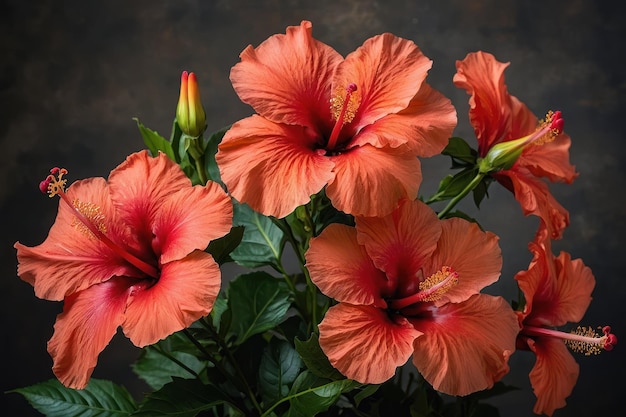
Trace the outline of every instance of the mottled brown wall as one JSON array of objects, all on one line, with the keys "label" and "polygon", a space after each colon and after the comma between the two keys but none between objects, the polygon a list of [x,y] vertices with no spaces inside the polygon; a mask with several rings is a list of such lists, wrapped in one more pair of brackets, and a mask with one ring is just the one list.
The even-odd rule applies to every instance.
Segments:
[{"label": "mottled brown wall", "polygon": [[[252,113],[248,107],[238,102],[227,76],[242,49],[307,18],[314,23],[314,35],[345,55],[370,36],[387,31],[414,40],[434,62],[428,81],[454,101],[460,116],[456,134],[471,139],[472,133],[467,122],[467,96],[451,84],[455,61],[480,48],[493,53],[501,60],[513,62],[506,73],[509,89],[539,115],[550,108],[563,110],[567,131],[573,139],[572,160],[581,174],[573,186],[552,186],[559,201],[571,211],[571,225],[555,248],[569,251],[592,268],[598,280],[585,325],[612,324],[617,334],[625,340],[626,330],[624,237],[626,233],[624,186],[626,182],[623,110],[626,106],[624,13],[620,2],[583,0],[516,1],[512,0],[399,0],[377,1],[369,0],[179,1],[29,1],[7,0],[0,2],[0,179],[1,256],[0,303],[3,337],[0,374],[2,392],[53,377],[45,345],[61,304],[35,299],[30,286],[16,278],[13,244],[17,239],[31,246],[42,242],[54,218],[57,205],[39,194],[37,184],[52,165],[70,167],[72,179],[105,175],[128,154],[143,147],[132,118],[136,116],[152,128],[168,135],[177,98],[180,72],[185,69],[197,72],[208,116],[209,129],[216,129]],[[619,345],[614,353],[590,358],[578,357],[582,374],[567,407],[556,416],[588,415],[593,412],[617,416],[626,409],[617,388],[626,368],[625,346]],[[485,227],[500,235],[505,261],[502,282],[494,289],[513,299],[512,276],[531,260],[525,244],[532,238],[537,219],[521,219],[519,207],[508,192],[492,187],[492,196],[478,215]],[[145,387],[133,377],[128,365],[138,353],[126,339],[117,336],[101,358],[95,377],[114,379],[138,394]],[[522,386],[525,390],[496,399],[505,416],[529,416],[533,400],[526,377],[533,358],[522,353],[511,358],[514,371],[504,381]],[[424,164],[424,194],[432,193],[442,175],[447,174],[448,160],[437,158]],[[0,395],[0,409],[12,416],[36,415],[17,394]]]}]

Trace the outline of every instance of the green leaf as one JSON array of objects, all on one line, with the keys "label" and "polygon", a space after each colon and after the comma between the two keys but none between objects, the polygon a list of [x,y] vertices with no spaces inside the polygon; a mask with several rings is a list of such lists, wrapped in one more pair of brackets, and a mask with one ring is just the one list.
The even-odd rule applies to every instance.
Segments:
[{"label": "green leaf", "polygon": [[371,384],[363,387],[354,397],[355,404],[357,408],[358,408],[361,402],[375,393],[380,387],[380,385],[376,384]]},{"label": "green leaf", "polygon": [[448,144],[441,153],[452,158],[453,168],[469,166],[475,166],[478,155],[477,151],[471,148],[469,144],[463,139],[459,137],[451,137]]},{"label": "green leaf", "polygon": [[254,211],[247,204],[234,204],[234,213],[233,224],[236,226],[244,226],[245,228],[241,242],[237,248],[230,254],[231,258],[237,263],[243,266],[254,268],[266,265],[276,265],[281,257],[284,244],[284,235],[281,229],[273,223],[270,218]]},{"label": "green leaf", "polygon": [[164,351],[159,345],[145,347],[140,357],[132,366],[134,372],[150,386],[154,390],[158,390],[171,381],[173,377],[178,377],[187,379],[196,378],[206,366],[206,364],[193,355],[188,353],[176,351],[170,352]]},{"label": "green leaf", "polygon": [[48,417],[71,417],[75,416],[86,417],[106,417],[129,416],[136,408],[135,403],[125,388],[104,380],[91,379],[85,390],[76,390],[65,387],[58,380],[51,380],[28,387],[16,389],[8,392],[17,392],[25,397],[31,406]]},{"label": "green leaf", "polygon": [[232,315],[231,331],[236,334],[236,343],[240,344],[252,335],[264,332],[278,325],[285,319],[285,315],[291,304],[290,299],[290,292],[285,284],[265,272],[255,272],[249,274],[241,275],[231,282],[229,287],[228,298],[229,305]]},{"label": "green leaf", "polygon": [[272,339],[270,343],[265,347],[259,367],[258,377],[259,385],[265,401],[268,403],[273,403],[288,394],[291,385],[298,375],[302,366],[302,362],[298,353],[287,341]]},{"label": "green leaf", "polygon": [[475,167],[469,167],[453,175],[449,175],[442,179],[439,185],[438,191],[427,201],[430,203],[449,199],[456,196],[469,185],[476,176],[478,172]]},{"label": "green leaf", "polygon": [[316,376],[333,380],[344,379],[343,375],[331,365],[327,357],[320,347],[317,333],[313,333],[307,341],[302,341],[297,338],[294,340],[296,349],[308,369]]},{"label": "green leaf", "polygon": [[232,260],[229,255],[239,245],[243,238],[245,228],[242,226],[236,226],[231,228],[229,233],[221,238],[214,240],[210,242],[206,251],[212,255],[216,262],[221,265]]},{"label": "green leaf", "polygon": [[146,127],[140,122],[138,118],[132,118],[136,122],[142,137],[146,146],[150,151],[153,156],[157,155],[159,151],[164,152],[172,161],[178,162],[175,156],[172,144],[156,132]]},{"label": "green leaf", "polygon": [[348,392],[362,384],[346,379],[329,382],[326,380],[319,378],[307,371],[303,371],[295,381],[288,397],[290,403],[290,407],[286,415],[289,417],[312,417],[319,413],[327,410],[330,406],[334,404],[342,393]]},{"label": "green leaf", "polygon": [[205,158],[205,164],[206,170],[210,179],[219,183],[222,184],[220,174],[219,168],[216,162],[215,157],[218,150],[218,146],[226,132],[230,129],[230,126],[227,126],[211,134],[205,141],[205,148],[204,152]]},{"label": "green leaf", "polygon": [[206,385],[199,380],[195,379],[191,380],[176,378],[159,390],[146,396],[136,412],[131,416],[150,417],[170,416],[183,417],[192,417],[197,415],[201,411],[209,409],[219,404],[225,403],[229,403],[230,399],[216,387],[211,385]]},{"label": "green leaf", "polygon": [[473,191],[472,189],[473,195],[473,199],[476,206],[478,209],[480,206],[480,204],[485,197],[488,197],[488,189],[489,185],[493,182],[493,178],[490,176],[485,176],[479,183]]}]

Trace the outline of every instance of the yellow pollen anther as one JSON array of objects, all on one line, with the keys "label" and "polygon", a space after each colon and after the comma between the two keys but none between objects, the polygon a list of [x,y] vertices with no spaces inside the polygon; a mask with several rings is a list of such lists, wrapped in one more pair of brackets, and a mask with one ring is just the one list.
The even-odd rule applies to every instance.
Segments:
[{"label": "yellow pollen anther", "polygon": [[570,332],[572,334],[581,337],[577,339],[565,340],[563,341],[573,352],[582,353],[587,356],[600,354],[605,349],[605,345],[608,338],[606,334],[602,336],[600,334],[597,330],[589,326],[589,327],[580,326]]},{"label": "yellow pollen anther", "polygon": [[439,300],[447,291],[458,283],[458,274],[451,268],[447,266],[443,266],[439,271],[433,274],[423,281],[419,283],[419,287],[420,291],[427,294],[421,301],[427,302]]},{"label": "yellow pollen anther", "polygon": [[51,170],[51,174],[44,180],[47,184],[47,192],[50,198],[60,194],[60,193],[64,192],[67,180],[62,177],[69,172],[65,168],[56,169]]},{"label": "yellow pollen anther", "polygon": [[547,130],[544,134],[532,142],[533,145],[542,145],[551,142],[562,132],[562,128],[553,127],[554,122],[561,118],[560,112],[554,112],[551,110],[547,112],[547,113],[544,119],[539,120],[536,132],[543,130]]},{"label": "yellow pollen anther", "polygon": [[[333,120],[338,121],[342,115],[343,110],[343,117],[341,121],[342,124],[347,124],[353,121],[361,101],[361,97],[360,92],[355,88],[351,89],[352,84],[346,88],[338,87],[335,91],[335,93],[330,100],[330,107],[333,118]],[[349,96],[347,104],[346,101],[346,97]],[[344,110],[345,105],[345,112]]]},{"label": "yellow pollen anther", "polygon": [[[102,213],[100,208],[97,204],[83,202],[75,198],[72,203],[74,208],[86,218],[93,225],[102,233],[106,233],[107,229],[105,223],[106,218]],[[72,225],[74,227],[79,231],[90,238],[96,239],[96,237],[92,231],[80,220],[75,216]]]}]

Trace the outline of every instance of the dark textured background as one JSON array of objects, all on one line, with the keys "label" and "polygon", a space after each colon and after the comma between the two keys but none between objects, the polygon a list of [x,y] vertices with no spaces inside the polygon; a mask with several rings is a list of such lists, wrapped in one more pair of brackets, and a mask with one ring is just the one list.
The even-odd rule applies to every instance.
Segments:
[{"label": "dark textured background", "polygon": [[[210,129],[217,129],[251,113],[250,109],[239,102],[227,78],[242,49],[307,18],[314,23],[314,35],[346,55],[370,36],[387,31],[415,41],[434,62],[428,81],[453,100],[460,117],[455,134],[473,140],[467,120],[467,95],[451,84],[455,61],[478,48],[495,54],[499,60],[513,62],[506,73],[509,89],[540,116],[548,109],[561,109],[566,119],[566,130],[573,139],[571,158],[581,175],[572,186],[552,186],[555,196],[571,212],[571,224],[553,250],[567,250],[591,267],[597,279],[593,302],[583,323],[592,326],[610,324],[625,343],[626,283],[623,244],[626,232],[623,188],[625,183],[624,111],[626,98],[623,12],[618,1],[564,0],[530,1],[497,0],[395,1],[352,0],[280,1],[111,1],[105,2],[0,0],[0,134],[1,158],[0,217],[2,221],[0,300],[2,332],[0,380],[2,392],[52,378],[46,344],[61,304],[35,299],[31,287],[16,276],[13,243],[18,239],[29,246],[41,243],[55,217],[56,203],[40,195],[36,185],[54,165],[70,168],[70,181],[89,176],[104,176],[130,153],[143,147],[132,117],[138,117],[148,126],[168,136],[178,95],[180,71],[187,69],[198,73]],[[615,351],[595,357],[577,356],[582,372],[567,407],[555,416],[622,415],[626,408],[618,390],[623,385],[626,345],[618,345]],[[531,260],[526,247],[537,225],[535,218],[521,218],[519,206],[508,192],[492,186],[491,197],[478,214],[468,204],[463,207],[477,215],[485,227],[500,235],[505,263],[501,282],[492,288],[510,299],[516,295],[511,277]],[[101,356],[94,376],[124,384],[136,395],[145,388],[128,367],[139,351],[119,334]],[[495,399],[504,416],[530,416],[534,400],[526,378],[534,358],[522,351],[511,358],[512,372],[504,380],[524,389]],[[447,173],[448,161],[441,157],[425,162],[422,194],[432,194],[440,177]],[[0,411],[7,416],[37,415],[18,394],[0,395]]]}]

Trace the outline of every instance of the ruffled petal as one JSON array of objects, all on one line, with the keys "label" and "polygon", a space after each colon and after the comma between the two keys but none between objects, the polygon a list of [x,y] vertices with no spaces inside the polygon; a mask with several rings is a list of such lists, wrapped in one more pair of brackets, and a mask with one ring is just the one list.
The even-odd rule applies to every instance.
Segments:
[{"label": "ruffled petal", "polygon": [[534,342],[529,339],[529,346],[536,355],[536,361],[529,375],[530,381],[537,399],[533,411],[538,414],[552,415],[556,409],[564,407],[566,403],[565,399],[570,395],[576,383],[579,373],[579,366],[563,342],[559,339],[547,338],[541,338]]},{"label": "ruffled petal", "polygon": [[116,277],[102,283],[94,285],[83,291],[71,295],[65,299],[64,309],[62,313],[58,315],[53,336],[48,343],[48,351],[54,360],[53,371],[61,383],[69,388],[82,389],[86,386],[97,363],[98,355],[108,344],[116,332],[117,328],[122,322],[131,283],[131,279]]},{"label": "ruffled petal", "polygon": [[572,260],[570,255],[562,251],[558,257],[554,257],[551,252],[544,254],[542,262],[531,264],[528,272],[516,275],[520,288],[526,293],[530,293],[526,301],[529,306],[530,313],[526,319],[526,323],[535,325],[556,327],[564,325],[568,322],[577,323],[582,319],[592,299],[591,294],[595,285],[595,279],[590,268],[586,267],[580,259]]},{"label": "ruffled petal", "polygon": [[385,116],[406,109],[425,79],[432,63],[412,41],[397,37],[389,33],[385,33],[366,40],[363,45],[346,57],[345,61],[338,65],[337,72],[333,78],[333,92],[337,89],[344,90],[349,84],[353,83],[357,85],[357,91],[361,98],[360,104],[352,124],[360,128],[373,123]]},{"label": "ruffled petal", "polygon": [[465,89],[471,96],[469,100],[470,108],[469,112],[471,124],[474,128],[479,144],[479,155],[483,157],[494,144],[505,139],[513,139],[508,136],[511,130],[511,111],[509,97],[505,83],[504,71],[509,64],[497,61],[493,55],[480,51],[478,52],[470,53],[461,61],[456,62],[457,73],[453,76],[453,82],[457,87]]},{"label": "ruffled petal", "polygon": [[484,287],[497,281],[500,275],[502,264],[502,258],[497,236],[490,232],[483,232],[478,225],[459,218],[453,218],[442,221],[442,233],[436,250],[431,257],[427,259],[423,274],[427,277],[439,271],[444,266],[451,267],[458,275],[458,283],[449,289],[435,304],[441,305],[447,302],[461,302],[478,293]]},{"label": "ruffled petal", "polygon": [[319,325],[320,335],[319,339],[320,345],[332,365],[348,378],[359,382],[376,384],[384,382],[393,376],[397,367],[403,365],[409,358],[413,350],[412,344],[414,340],[420,336],[420,332],[416,330],[404,318],[399,318],[397,322],[391,321],[386,312],[377,308],[368,306],[356,306],[344,303],[340,303],[330,308]]},{"label": "ruffled petal", "polygon": [[385,217],[373,218],[356,217],[357,241],[365,247],[368,254],[378,269],[383,270],[390,281],[388,285],[390,290],[395,291],[399,286],[399,292],[392,294],[399,297],[411,295],[418,290],[419,280],[418,273],[436,248],[441,234],[441,223],[432,209],[423,203],[418,201],[403,200],[395,211]]},{"label": "ruffled petal", "polygon": [[233,86],[242,101],[249,104],[262,116],[275,122],[305,126],[319,131],[321,124],[324,131],[330,131],[333,123],[329,105],[331,94],[330,85],[331,77],[336,67],[344,59],[333,48],[312,38],[312,24],[304,20],[300,26],[288,27],[285,35],[279,34],[271,36],[256,49],[249,45],[240,55],[241,61],[232,68],[230,76]]},{"label": "ruffled petal", "polygon": [[526,169],[516,164],[512,169],[498,172],[492,175],[506,187],[513,191],[515,198],[519,203],[525,216],[535,215],[541,218],[548,225],[549,234],[552,239],[558,239],[562,237],[563,230],[569,225],[569,213],[551,194],[546,183],[535,177]]},{"label": "ruffled petal", "polygon": [[382,308],[386,307],[383,297],[386,278],[383,272],[377,269],[369,258],[363,246],[357,243],[356,232],[355,228],[336,223],[330,225],[317,237],[311,239],[310,246],[305,255],[306,259],[306,266],[310,273],[311,279],[322,292],[333,299],[343,302],[360,305],[375,305]]},{"label": "ruffled petal", "polygon": [[223,236],[229,232],[232,224],[232,203],[228,196],[216,182],[210,182],[205,186],[185,187],[167,198],[162,205],[153,226],[154,237],[152,248],[160,247],[156,252],[161,254],[159,262],[163,264],[174,260],[183,258],[194,250],[204,250],[208,245],[210,241]]},{"label": "ruffled petal", "polygon": [[[36,295],[41,298],[59,301],[68,295],[104,281],[113,276],[129,276],[138,275],[137,271],[117,255],[107,246],[99,240],[76,218],[74,209],[60,201],[56,219],[45,241],[38,246],[29,247],[17,242],[18,274],[23,280],[33,285]],[[104,231],[108,237],[114,241],[126,241],[123,224],[118,219],[112,205],[104,178],[92,178],[74,183],[65,191],[70,201],[79,201],[83,207],[82,211]]]},{"label": "ruffled petal", "polygon": [[423,332],[423,336],[415,340],[413,362],[425,379],[437,390],[446,394],[463,396],[478,391],[490,388],[497,381],[508,372],[508,357],[514,352],[516,339],[519,329],[517,317],[506,301],[501,298],[483,294],[478,294],[459,304],[450,303],[433,309],[433,317],[426,319],[409,319],[415,328]]},{"label": "ruffled petal", "polygon": [[531,145],[526,147],[518,159],[517,163],[525,167],[537,177],[544,177],[553,182],[559,182],[572,183],[574,179],[578,176],[574,166],[570,164],[569,157],[569,150],[571,143],[570,137],[562,133],[551,142],[538,146]]},{"label": "ruffled petal", "polygon": [[122,326],[125,334],[136,346],[141,347],[157,342],[175,332],[187,327],[196,320],[206,315],[211,311],[220,288],[221,278],[219,267],[210,254],[196,250],[183,259],[163,264],[160,279],[153,285],[147,288],[143,282],[133,287],[126,312],[125,320]]},{"label": "ruffled petal", "polygon": [[235,123],[223,138],[216,156],[217,163],[220,168],[221,177],[231,195],[241,202],[249,204],[255,211],[280,218],[289,214],[297,207],[310,201],[310,196],[320,191],[333,177],[332,169],[334,165],[328,158],[315,152],[315,138],[307,136],[307,130],[301,127],[274,123],[259,116],[253,116]]},{"label": "ruffled petal", "polygon": [[183,188],[191,186],[191,182],[177,164],[162,153],[155,157],[149,156],[146,150],[129,155],[126,160],[111,172],[108,181],[112,198],[120,217],[132,228],[134,235],[138,237],[140,249],[150,248],[152,237],[152,229],[151,225],[166,197]]},{"label": "ruffled petal", "polygon": [[387,214],[397,207],[399,200],[403,198],[415,199],[422,179],[420,162],[406,147],[392,148],[376,148],[369,145],[353,148],[343,153],[329,158],[335,163],[335,179],[327,186],[326,193],[336,208],[346,213],[359,216],[382,216]]},{"label": "ruffled petal", "polygon": [[411,101],[406,109],[383,117],[373,124],[365,126],[356,136],[350,144],[360,146],[367,144],[380,148],[386,146],[397,147],[404,144],[408,145],[415,154],[420,157],[429,157],[439,154],[445,147],[457,123],[456,112],[449,99],[424,82],[415,97]]}]

